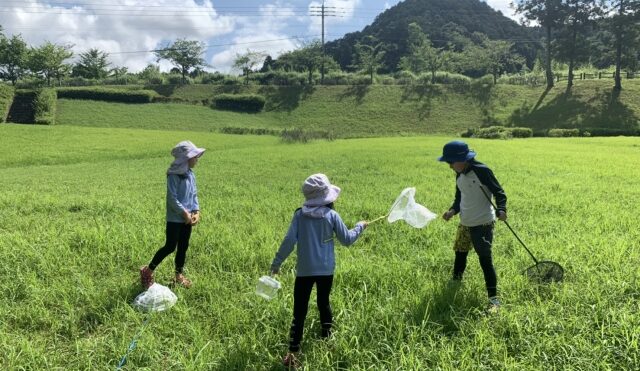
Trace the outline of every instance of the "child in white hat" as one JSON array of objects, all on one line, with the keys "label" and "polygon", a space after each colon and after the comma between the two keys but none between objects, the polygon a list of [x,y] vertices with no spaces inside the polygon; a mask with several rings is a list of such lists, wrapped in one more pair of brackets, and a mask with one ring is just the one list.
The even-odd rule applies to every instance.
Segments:
[{"label": "child in white hat", "polygon": [[166,244],[158,250],[148,266],[143,266],[140,270],[141,283],[145,289],[149,288],[154,282],[153,272],[165,257],[177,250],[175,258],[175,275],[174,282],[187,288],[191,287],[191,282],[183,273],[192,227],[200,221],[200,210],[197,193],[196,179],[192,169],[197,163],[200,156],[204,153],[205,149],[196,147],[191,141],[182,141],[173,148],[171,153],[175,159],[167,170],[166,221]]},{"label": "child in white hat", "polygon": [[296,210],[287,233],[271,265],[271,274],[277,274],[283,261],[288,257],[297,243],[297,269],[294,290],[294,301],[293,320],[291,325],[289,351],[282,362],[288,367],[298,367],[300,363],[296,356],[300,348],[305,318],[307,314],[309,299],[314,283],[317,289],[317,300],[322,330],[321,335],[324,339],[330,335],[332,324],[332,314],[329,299],[335,266],[334,243],[334,234],[342,245],[348,246],[354,243],[368,224],[362,220],[352,230],[348,229],[333,206],[341,191],[339,187],[332,185],[325,174],[315,174],[308,177],[301,188],[305,198],[302,208]]}]

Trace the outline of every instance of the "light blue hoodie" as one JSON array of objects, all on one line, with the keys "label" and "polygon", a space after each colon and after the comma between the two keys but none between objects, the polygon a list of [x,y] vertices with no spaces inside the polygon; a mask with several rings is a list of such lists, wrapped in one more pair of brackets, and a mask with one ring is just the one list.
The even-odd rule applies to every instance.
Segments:
[{"label": "light blue hoodie", "polygon": [[316,276],[333,275],[335,269],[334,234],[342,245],[348,246],[354,243],[364,229],[363,224],[357,224],[352,230],[348,229],[337,212],[325,206],[311,207],[305,206],[301,209],[296,210],[288,231],[271,265],[271,271],[277,271],[283,262],[291,253],[297,243],[297,276],[301,277],[308,276]]}]

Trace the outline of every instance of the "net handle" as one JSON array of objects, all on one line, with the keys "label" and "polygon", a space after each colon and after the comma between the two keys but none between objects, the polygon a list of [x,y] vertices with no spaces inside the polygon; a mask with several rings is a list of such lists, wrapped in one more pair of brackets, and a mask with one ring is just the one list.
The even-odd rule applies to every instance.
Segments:
[{"label": "net handle", "polygon": [[387,217],[389,215],[385,215],[381,216],[371,221],[367,222],[367,224],[371,224],[378,221],[383,219]]},{"label": "net handle", "polygon": [[[519,237],[506,220],[502,220],[508,228],[520,243],[525,249],[534,261],[537,264],[535,265],[539,264],[538,260],[536,258],[521,239]],[[486,197],[487,199],[495,210],[497,210],[497,208],[494,204],[492,200],[485,190],[480,185],[479,187],[480,189]]]}]

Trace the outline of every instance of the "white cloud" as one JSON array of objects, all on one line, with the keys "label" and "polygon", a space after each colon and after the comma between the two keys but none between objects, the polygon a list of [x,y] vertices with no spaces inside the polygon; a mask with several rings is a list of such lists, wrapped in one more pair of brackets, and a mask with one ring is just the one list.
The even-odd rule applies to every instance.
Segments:
[{"label": "white cloud", "polygon": [[518,17],[514,14],[514,10],[510,7],[510,3],[514,1],[512,0],[487,0],[486,3],[493,8],[502,12],[504,16],[508,17],[516,21],[518,21]]},{"label": "white cloud", "polygon": [[74,44],[72,49],[76,55],[93,47],[110,53],[110,60],[114,66],[126,66],[132,71],[138,71],[151,62],[155,62],[155,55],[149,51],[155,49],[167,42],[180,38],[194,39],[206,42],[210,39],[232,32],[236,23],[236,18],[218,15],[210,0],[198,3],[194,0],[115,0],[102,4],[97,2],[85,3],[72,6],[38,0],[27,0],[17,5],[3,5],[4,12],[0,12],[0,23],[7,34],[21,34],[27,43],[32,46],[41,45],[45,40],[60,44]]},{"label": "white cloud", "polygon": [[[327,0],[325,3],[325,38],[331,29],[331,25],[348,23],[352,20],[357,6],[360,4],[361,0]],[[319,40],[322,34],[322,16],[313,16],[309,28],[309,34],[316,35]],[[322,2],[312,1],[309,5],[309,11],[313,10],[317,14],[319,13],[319,9],[322,5]]]}]

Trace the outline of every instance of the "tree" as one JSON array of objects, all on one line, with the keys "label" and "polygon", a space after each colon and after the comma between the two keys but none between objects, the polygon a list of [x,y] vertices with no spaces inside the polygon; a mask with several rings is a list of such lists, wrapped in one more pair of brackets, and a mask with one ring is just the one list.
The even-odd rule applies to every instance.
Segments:
[{"label": "tree", "polygon": [[248,50],[243,54],[236,54],[233,67],[242,71],[242,73],[245,77],[245,83],[248,84],[249,82],[250,73],[262,62],[265,57],[266,53],[262,52]]},{"label": "tree", "polygon": [[72,75],[89,79],[104,79],[109,73],[108,68],[110,64],[108,61],[108,53],[93,48],[88,51],[79,55],[80,59],[73,67]]},{"label": "tree", "polygon": [[205,61],[201,56],[203,54],[205,47],[204,43],[193,40],[179,39],[172,45],[166,47],[155,52],[158,61],[163,59],[168,60],[178,68],[182,76],[182,82],[186,82],[186,76],[191,68],[206,67],[207,65]]},{"label": "tree", "polygon": [[603,1],[599,0],[564,0],[562,5],[565,16],[559,30],[555,45],[555,54],[560,62],[568,63],[569,67],[567,86],[569,90],[573,84],[574,75],[573,72],[575,67],[578,62],[587,62],[591,53],[591,47],[588,42],[587,33],[589,29],[593,24],[597,16],[601,15],[603,9],[598,5],[602,5]]},{"label": "tree", "polygon": [[263,64],[259,72],[263,73],[268,72],[275,69],[276,67],[276,61],[269,55],[267,55],[264,60]]},{"label": "tree", "polygon": [[15,35],[8,39],[3,35],[0,34],[0,78],[8,80],[15,86],[16,82],[23,76],[28,68],[28,64],[29,50],[27,45],[20,35]]},{"label": "tree", "polygon": [[321,43],[318,41],[314,41],[298,49],[285,53],[284,53],[279,57],[278,61],[286,71],[290,69],[297,71],[308,73],[308,83],[312,85],[313,79],[313,72],[317,70],[322,63],[322,54]]},{"label": "tree", "polygon": [[447,53],[441,48],[436,48],[431,45],[431,42],[417,23],[411,23],[408,27],[408,42],[409,54],[401,58],[399,65],[401,69],[410,71],[416,74],[426,71],[430,71],[432,75],[432,83],[435,82],[435,76],[437,71],[445,66],[447,59]]},{"label": "tree", "polygon": [[545,68],[547,88],[551,89],[554,85],[554,79],[551,66],[552,55],[551,44],[553,35],[552,31],[557,28],[563,17],[562,6],[562,0],[515,0],[514,3],[516,12],[523,15],[526,19],[524,22],[525,25],[532,21],[536,22],[542,26],[546,32],[546,37],[545,41],[546,45]]},{"label": "tree", "polygon": [[637,23],[640,10],[640,0],[612,0],[608,2],[614,13],[612,19],[613,33],[615,36],[615,81],[614,89],[621,90],[621,71],[623,60],[623,51],[625,43],[629,43],[634,39],[633,34],[633,28],[637,27]]},{"label": "tree", "polygon": [[474,37],[479,40],[479,44],[470,44],[463,52],[464,59],[469,62],[469,68],[474,69],[484,74],[491,74],[495,83],[501,74],[508,71],[517,71],[519,66],[526,65],[524,57],[513,51],[514,43],[502,40],[491,40],[485,34],[475,33]]},{"label": "tree", "polygon": [[378,43],[376,39],[371,37],[366,40],[371,44],[358,43],[355,46],[355,54],[353,59],[354,61],[353,67],[360,71],[368,74],[370,78],[370,84],[373,84],[373,75],[379,71],[383,66],[383,62],[385,53],[384,49],[384,44]]},{"label": "tree", "polygon": [[28,65],[30,70],[37,75],[45,79],[49,87],[51,84],[51,78],[57,79],[58,81],[63,77],[68,74],[71,69],[70,65],[64,63],[64,61],[72,57],[71,45],[57,45],[48,41],[38,48],[32,48],[31,51]]},{"label": "tree", "polygon": [[124,77],[128,72],[128,68],[124,66],[122,67],[115,67],[109,70],[108,72],[109,76],[112,76],[116,78]]}]

